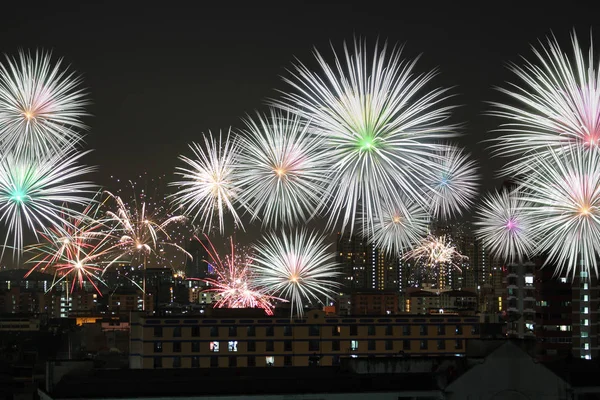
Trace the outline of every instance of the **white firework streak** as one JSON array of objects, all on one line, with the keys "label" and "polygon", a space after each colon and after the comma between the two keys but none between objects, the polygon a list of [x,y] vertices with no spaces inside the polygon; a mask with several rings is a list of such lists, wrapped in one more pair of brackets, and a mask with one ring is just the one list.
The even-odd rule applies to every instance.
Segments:
[{"label": "white firework streak", "polygon": [[185,212],[193,215],[192,222],[198,219],[204,230],[211,230],[213,222],[216,213],[221,234],[224,229],[224,215],[226,211],[230,212],[236,224],[243,228],[243,225],[235,209],[235,203],[238,199],[239,189],[234,170],[239,150],[238,142],[234,139],[230,139],[230,133],[228,132],[224,141],[220,132],[218,142],[211,136],[209,131],[209,136],[203,136],[206,149],[202,149],[200,145],[193,143],[190,147],[195,155],[193,159],[183,156],[178,157],[189,167],[177,167],[177,174],[181,176],[183,180],[170,184],[179,188],[178,192],[173,195],[174,201],[184,208]]},{"label": "white firework streak", "polygon": [[325,139],[326,153],[331,160],[332,168],[328,177],[330,182],[322,208],[328,209],[330,228],[342,219],[342,231],[349,224],[352,232],[357,215],[365,215],[365,221],[370,221],[381,208],[383,202],[393,201],[398,191],[412,202],[426,203],[424,171],[434,169],[436,165],[430,161],[430,155],[440,147],[433,143],[428,143],[429,139],[447,137],[454,127],[443,124],[449,116],[451,107],[442,105],[446,97],[446,90],[438,89],[420,93],[437,73],[414,74],[414,63],[400,60],[401,49],[395,48],[388,54],[386,45],[380,50],[377,44],[371,61],[368,56],[366,44],[355,42],[354,53],[344,44],[345,59],[341,60],[334,50],[335,66],[331,67],[319,53],[314,53],[325,77],[313,72],[303,64],[298,63],[291,79],[285,79],[298,93],[284,94],[283,100],[273,104],[284,108],[293,107],[295,113],[306,116]]},{"label": "white firework streak", "polygon": [[69,207],[73,205],[88,205],[94,192],[94,186],[89,182],[77,181],[77,179],[95,169],[90,167],[83,167],[78,164],[79,159],[87,153],[71,150],[51,156],[31,158],[22,153],[16,157],[9,153],[0,159],[0,221],[6,225],[7,233],[4,243],[3,254],[9,239],[13,240],[13,257],[22,252],[24,229],[28,228],[37,236],[37,230],[46,232],[49,227],[60,228],[71,223],[66,217],[79,214]]},{"label": "white firework streak", "polygon": [[528,172],[529,177],[523,178],[524,192],[521,199],[532,204],[526,210],[531,216],[534,233],[539,238],[536,251],[548,254],[546,264],[552,262],[557,263],[556,274],[560,274],[565,268],[567,274],[576,274],[578,263],[589,274],[592,267],[598,276],[597,258],[600,253],[600,156],[598,151],[583,152],[572,150],[551,151],[549,157],[541,158],[529,167]]},{"label": "white firework streak", "polygon": [[311,134],[308,125],[298,116],[271,109],[269,117],[258,114],[256,121],[249,118],[245,121],[247,128],[242,131],[241,150],[237,167],[241,191],[252,214],[252,219],[261,218],[263,226],[276,227],[281,224],[290,226],[300,221],[306,221],[314,212],[323,197],[325,181],[328,169],[323,150],[323,139]]},{"label": "white firework streak", "polygon": [[506,156],[519,156],[518,160],[508,165],[504,172],[518,175],[530,161],[541,156],[549,156],[549,150],[560,151],[571,148],[597,148],[600,142],[600,64],[597,64],[591,46],[586,60],[576,36],[573,32],[572,41],[575,65],[561,49],[556,39],[549,39],[547,47],[542,45],[540,50],[533,48],[537,63],[526,61],[523,67],[512,64],[511,69],[523,81],[523,86],[512,84],[510,89],[499,89],[521,105],[521,107],[500,103],[493,103],[495,109],[491,114],[509,120],[500,129],[504,134],[492,141],[498,142],[493,146],[498,154]]},{"label": "white firework streak", "polygon": [[26,152],[29,158],[66,149],[72,149],[83,137],[76,129],[87,129],[80,119],[87,114],[83,107],[88,104],[84,91],[79,88],[81,79],[72,72],[61,69],[61,59],[52,65],[50,53],[36,53],[34,57],[29,53],[21,52],[18,60],[7,57],[6,64],[0,64],[0,142],[5,152],[17,153]]},{"label": "white firework streak", "polygon": [[382,249],[390,255],[396,256],[405,250],[412,247],[421,240],[422,237],[427,234],[428,228],[430,221],[430,215],[419,205],[415,203],[411,204],[406,204],[404,199],[399,198],[395,201],[402,205],[390,204],[384,203],[380,212],[375,216],[372,224],[362,223],[363,226],[371,227],[364,231],[363,236],[367,237],[374,244],[376,248]]},{"label": "white firework streak", "polygon": [[253,258],[252,266],[255,270],[255,283],[259,286],[267,289],[272,294],[290,301],[292,316],[295,306],[298,317],[303,315],[303,300],[322,302],[321,297],[332,298],[339,283],[335,280],[340,274],[337,270],[337,263],[334,262],[336,254],[329,251],[330,245],[324,244],[324,237],[320,236],[315,233],[308,234],[305,230],[297,230],[294,234],[286,235],[284,231],[282,237],[272,234],[257,246],[257,253]]},{"label": "white firework streak", "polygon": [[477,210],[477,220],[474,224],[479,227],[476,231],[476,235],[483,243],[488,252],[503,261],[508,262],[514,262],[521,261],[534,254],[535,242],[532,231],[532,219],[529,213],[530,204],[522,200],[520,193],[504,189],[500,192],[495,191],[484,198]]},{"label": "white firework streak", "polygon": [[443,219],[450,218],[457,215],[461,215],[462,211],[471,207],[477,194],[479,175],[478,177],[477,168],[474,160],[469,159],[469,155],[464,153],[460,148],[451,145],[446,147],[432,158],[432,162],[438,164],[437,168],[433,169],[428,180],[428,186],[433,189],[430,194],[432,200],[430,206],[430,210],[434,217]]}]

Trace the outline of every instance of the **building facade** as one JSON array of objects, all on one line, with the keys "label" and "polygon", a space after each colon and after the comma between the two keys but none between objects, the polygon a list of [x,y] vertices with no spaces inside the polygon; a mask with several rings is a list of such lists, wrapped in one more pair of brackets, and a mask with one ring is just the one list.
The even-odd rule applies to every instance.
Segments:
[{"label": "building facade", "polygon": [[399,315],[384,317],[340,317],[326,316],[322,310],[309,311],[304,318],[294,319],[275,317],[241,317],[238,309],[230,318],[220,309],[220,313],[195,316],[162,317],[146,316],[141,313],[133,313],[131,321],[130,368],[137,369],[168,368],[193,368],[291,366],[324,366],[339,365],[341,358],[366,356],[381,357],[404,355],[436,356],[464,354],[467,340],[479,337],[479,319],[475,317],[451,316],[427,316]]},{"label": "building facade", "polygon": [[599,323],[598,318],[600,302],[600,289],[598,285],[598,278],[592,273],[590,277],[587,271],[580,271],[574,278],[572,284],[572,349],[574,357],[589,359],[594,359],[598,358],[599,352],[599,344],[598,335]]}]

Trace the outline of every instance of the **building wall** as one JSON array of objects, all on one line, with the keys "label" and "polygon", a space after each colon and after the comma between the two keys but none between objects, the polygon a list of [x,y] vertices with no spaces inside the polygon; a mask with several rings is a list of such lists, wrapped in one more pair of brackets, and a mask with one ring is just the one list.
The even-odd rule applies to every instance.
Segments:
[{"label": "building wall", "polygon": [[600,289],[598,286],[598,280],[594,274],[589,278],[586,271],[582,271],[574,277],[572,284],[572,326],[573,356],[588,359],[594,359],[598,358],[599,353],[598,329],[599,331],[598,315],[600,303]]},{"label": "building wall", "polygon": [[520,338],[533,338],[535,329],[535,305],[536,301],[534,284],[535,276],[536,264],[532,262],[525,262],[527,263],[511,264],[507,265],[506,269],[505,282],[507,288],[505,306],[507,322],[507,332],[509,337]]},{"label": "building wall", "polygon": [[385,292],[381,291],[375,291],[371,292],[355,292],[351,294],[351,315],[380,315],[397,314],[398,312],[399,298],[399,293],[389,291]]},{"label": "building wall", "polygon": [[376,356],[387,357],[400,354],[431,355],[448,355],[465,354],[466,340],[479,337],[478,318],[454,316],[424,316],[398,315],[386,318],[326,317],[324,312],[316,310],[308,312],[305,318],[292,320],[275,317],[251,318],[212,318],[208,316],[187,316],[164,318],[144,316],[138,313],[132,314],[130,368],[169,368],[212,367],[279,366],[338,365],[342,357]]}]

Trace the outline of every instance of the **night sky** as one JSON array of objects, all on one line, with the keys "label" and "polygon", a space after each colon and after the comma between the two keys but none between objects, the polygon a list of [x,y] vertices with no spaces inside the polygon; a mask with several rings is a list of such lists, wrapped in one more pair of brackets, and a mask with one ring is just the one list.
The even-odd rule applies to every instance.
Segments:
[{"label": "night sky", "polygon": [[96,150],[85,160],[100,170],[93,179],[100,184],[109,186],[111,174],[128,180],[144,172],[151,176],[166,175],[171,178],[179,153],[189,154],[187,143],[200,140],[202,133],[240,125],[240,117],[255,110],[265,110],[265,100],[277,96],[277,89],[287,89],[281,78],[296,58],[311,64],[313,45],[328,56],[331,42],[339,49],[344,40],[352,41],[355,36],[368,39],[371,44],[378,38],[391,44],[406,43],[404,55],[411,58],[423,53],[417,69],[424,71],[437,67],[441,72],[434,82],[440,86],[454,86],[455,103],[463,106],[454,112],[453,122],[466,124],[460,141],[480,160],[485,190],[498,184],[493,173],[502,165],[500,160],[491,160],[482,142],[499,121],[484,115],[486,102],[505,98],[492,87],[513,78],[504,63],[518,60],[520,55],[531,56],[529,45],[553,32],[566,50],[570,44],[570,32],[575,27],[585,47],[596,15],[595,11],[572,7],[550,8],[528,7],[525,2],[482,3],[480,7],[461,8],[449,5],[441,8],[430,2],[416,2],[423,5],[391,8],[385,3],[368,1],[352,4],[324,4],[297,1],[239,5],[232,3],[207,4],[195,1],[194,9],[177,2],[114,2],[109,5],[47,2],[32,6],[31,2],[12,2],[12,10],[3,9],[1,51],[15,56],[20,49],[49,49],[82,75],[93,103],[89,108],[87,146]]}]

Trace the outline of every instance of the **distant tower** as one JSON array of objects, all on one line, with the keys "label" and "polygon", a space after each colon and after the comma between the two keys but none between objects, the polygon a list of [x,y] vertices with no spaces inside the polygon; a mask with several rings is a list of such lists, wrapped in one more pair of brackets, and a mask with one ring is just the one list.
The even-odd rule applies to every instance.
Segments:
[{"label": "distant tower", "polygon": [[192,238],[188,241],[187,248],[188,253],[192,256],[192,259],[188,259],[186,266],[186,277],[191,278],[197,278],[202,279],[206,278],[209,269],[207,260],[209,256],[208,253],[204,247],[209,245],[208,240]]}]

